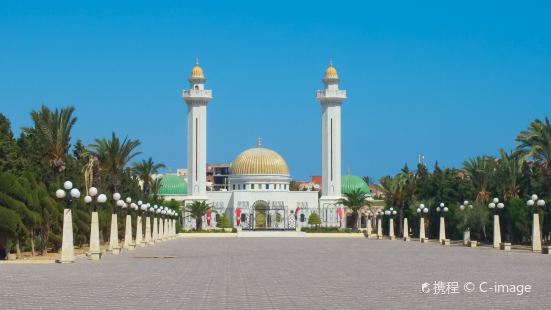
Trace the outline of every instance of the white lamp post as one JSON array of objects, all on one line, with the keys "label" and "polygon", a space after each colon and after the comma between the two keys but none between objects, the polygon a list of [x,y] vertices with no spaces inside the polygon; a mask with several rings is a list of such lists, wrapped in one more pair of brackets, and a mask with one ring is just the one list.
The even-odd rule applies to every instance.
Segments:
[{"label": "white lamp post", "polygon": [[494,220],[493,241],[493,247],[497,249],[501,248],[500,247],[501,241],[501,238],[499,216],[496,211],[498,210],[496,209],[503,209],[505,205],[503,203],[499,202],[499,198],[493,198],[492,202],[488,204],[488,208],[492,210],[494,214]]},{"label": "white lamp post", "polygon": [[142,230],[143,230],[142,218],[142,214],[145,210],[147,207],[141,200],[137,202],[137,209],[136,207],[137,215],[136,236],[135,240],[136,244],[136,246],[143,247],[144,245],[143,234]]},{"label": "white lamp post", "polygon": [[153,242],[158,242],[158,231],[159,233],[158,226],[158,216],[157,218],[158,210],[158,206],[156,205],[153,206],[153,212],[152,210],[153,219],[152,217],[153,223],[152,238]]},{"label": "white lamp post", "polygon": [[127,211],[126,215],[125,228],[124,248],[128,250],[134,250],[136,245],[133,241],[132,224],[132,218],[131,213],[133,209],[134,211],[135,205],[130,197],[126,197],[124,205],[123,203],[123,209]]},{"label": "white lamp post", "polygon": [[99,260],[101,257],[101,253],[99,233],[99,220],[96,203],[94,201],[94,197],[96,201],[101,205],[107,201],[107,197],[103,194],[97,195],[98,191],[96,187],[91,187],[88,191],[89,195],[84,197],[84,202],[91,205],[91,216],[90,237],[90,241],[89,258],[92,260]]},{"label": "white lamp post", "polygon": [[445,226],[444,212],[448,212],[448,207],[446,207],[444,203],[440,203],[438,207],[437,206],[436,211],[440,213],[440,218],[439,237],[439,241],[440,243],[444,243],[446,239]]},{"label": "white lamp post", "polygon": [[151,220],[155,221],[154,220],[154,218],[152,220],[150,215],[153,214],[154,217],[154,210],[155,209],[149,205],[151,204],[147,203],[146,205],[148,213],[146,215],[146,230],[145,237],[147,244],[151,245],[154,244],[154,240],[152,236],[152,227]]},{"label": "white lamp post", "polygon": [[366,228],[367,236],[369,239],[372,235],[372,219],[373,213],[370,211],[369,211],[366,216]]},{"label": "white lamp post", "polygon": [[389,236],[390,240],[395,240],[394,225],[394,220],[393,216],[397,213],[392,207],[388,210],[384,211],[385,216],[389,216]]},{"label": "white lamp post", "polygon": [[545,208],[545,200],[539,199],[537,195],[533,194],[530,199],[526,203],[528,207],[532,208],[533,212],[533,219],[532,242],[532,252],[542,252],[541,237],[541,233],[539,217],[538,208]]},{"label": "white lamp post", "polygon": [[420,218],[419,231],[419,238],[420,242],[422,242],[426,239],[425,232],[425,226],[424,215],[422,214],[427,214],[428,212],[428,208],[426,208],[424,204],[420,204],[416,211]]},{"label": "white lamp post", "polygon": [[71,263],[75,261],[74,254],[73,230],[72,219],[72,212],[71,207],[74,199],[78,199],[80,196],[80,191],[74,187],[71,181],[64,181],[64,189],[60,189],[56,190],[55,194],[58,199],[65,199],[62,242],[61,259],[57,262],[64,263]]},{"label": "white lamp post", "polygon": [[110,240],[108,250],[112,252],[112,254],[117,255],[120,253],[121,249],[119,244],[118,235],[118,222],[116,208],[124,206],[124,201],[120,200],[122,196],[118,193],[114,193],[112,197],[113,198],[112,213],[111,221]]},{"label": "white lamp post", "polygon": [[[464,246],[467,246],[470,241],[470,227],[467,222],[467,225],[464,232],[463,241]],[[465,200],[459,207],[462,212],[470,212],[469,209],[470,211],[473,207],[473,206],[468,200]]]},{"label": "white lamp post", "polygon": [[383,235],[382,230],[382,218],[384,214],[383,210],[378,213],[377,222],[377,239],[382,239]]}]

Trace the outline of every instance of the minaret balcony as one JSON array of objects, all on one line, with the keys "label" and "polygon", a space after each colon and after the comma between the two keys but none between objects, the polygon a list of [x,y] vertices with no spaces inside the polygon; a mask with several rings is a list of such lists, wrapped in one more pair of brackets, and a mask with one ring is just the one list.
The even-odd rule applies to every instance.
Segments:
[{"label": "minaret balcony", "polygon": [[195,99],[195,98],[199,99],[203,98],[208,99],[212,99],[212,90],[211,90],[210,90],[190,89],[192,90],[184,90],[183,93],[183,97],[185,100],[190,99]]},{"label": "minaret balcony", "polygon": [[339,99],[343,100],[347,98],[346,95],[346,90],[331,90],[325,89],[327,90],[318,90],[317,93],[316,97],[318,100],[331,99],[336,98],[334,99]]}]

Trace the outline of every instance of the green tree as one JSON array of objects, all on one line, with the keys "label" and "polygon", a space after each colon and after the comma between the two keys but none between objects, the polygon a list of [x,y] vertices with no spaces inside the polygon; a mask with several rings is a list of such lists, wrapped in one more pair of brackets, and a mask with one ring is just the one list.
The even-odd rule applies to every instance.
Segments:
[{"label": "green tree", "polygon": [[495,158],[486,156],[477,156],[477,157],[469,159],[463,163],[463,169],[466,175],[472,184],[473,188],[475,189],[476,193],[475,201],[483,203],[487,203],[490,197],[491,193],[489,190],[491,181],[494,176],[495,166]]},{"label": "green tree", "polygon": [[94,154],[98,157],[102,171],[106,174],[109,181],[109,187],[112,192],[117,192],[121,185],[121,181],[123,173],[129,161],[141,153],[136,151],[136,148],[141,144],[139,140],[133,140],[126,138],[121,141],[113,131],[111,139],[96,139],[94,144],[90,145]]},{"label": "green tree", "polygon": [[339,203],[351,210],[353,213],[353,229],[356,230],[358,229],[358,225],[359,213],[364,207],[372,207],[368,200],[368,196],[364,192],[359,189],[355,189],[348,193],[345,193],[343,198],[339,200]]},{"label": "green tree", "polygon": [[198,230],[202,230],[202,218],[207,212],[211,207],[212,206],[204,201],[194,201],[193,203],[186,206],[187,211],[189,212],[189,216],[190,216],[195,219],[196,223],[196,229]]},{"label": "green tree", "polygon": [[537,119],[532,122],[527,129],[521,132],[516,138],[516,140],[519,144],[516,149],[520,154],[522,160],[531,159],[533,160],[535,166],[540,170],[546,181],[546,185],[547,185],[545,194],[548,195],[551,187],[551,124],[547,116],[544,121]]},{"label": "green tree", "polygon": [[137,162],[132,165],[132,170],[135,175],[142,181],[143,197],[144,201],[148,201],[148,197],[153,174],[157,174],[161,168],[165,168],[165,165],[161,163],[154,163],[152,158],[149,156],[148,160],[144,160]]},{"label": "green tree", "polygon": [[319,214],[315,212],[314,212],[312,213],[311,213],[308,219],[308,224],[313,225],[315,225],[316,228],[319,228],[320,223],[321,225],[321,220]]},{"label": "green tree", "polygon": [[52,170],[58,185],[60,184],[60,179],[61,173],[66,169],[66,157],[70,147],[71,131],[78,118],[73,117],[74,108],[70,106],[58,110],[52,111],[44,105],[40,110],[31,112],[31,117],[34,123],[34,128],[23,128],[23,131],[29,133],[36,133],[41,143],[43,143],[47,156],[49,160],[49,165]]},{"label": "green tree", "polygon": [[152,194],[154,203],[158,203],[159,202],[158,198],[160,191],[162,187],[162,177],[159,177],[151,181],[150,188],[150,190]]},{"label": "green tree", "polygon": [[221,214],[218,218],[217,222],[217,226],[220,228],[229,228],[231,227],[230,222],[228,218],[225,214]]},{"label": "green tree", "polygon": [[520,154],[511,152],[507,154],[503,149],[499,148],[500,156],[497,162],[497,168],[495,176],[497,189],[506,201],[518,197],[519,191],[519,186],[522,169],[520,158]]},{"label": "green tree", "polygon": [[16,141],[13,136],[10,126],[10,122],[4,115],[0,113],[0,172],[9,172],[19,176],[28,165],[26,157],[21,155],[20,149]]}]

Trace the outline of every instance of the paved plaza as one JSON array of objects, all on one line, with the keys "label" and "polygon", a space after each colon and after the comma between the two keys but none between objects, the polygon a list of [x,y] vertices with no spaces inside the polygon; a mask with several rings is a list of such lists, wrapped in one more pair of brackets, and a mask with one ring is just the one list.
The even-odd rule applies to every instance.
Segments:
[{"label": "paved plaza", "polygon": [[[409,242],[344,238],[181,238],[116,256],[106,255],[102,261],[80,260],[73,264],[23,265],[0,265],[0,300],[2,309],[282,309],[439,309],[443,308],[466,309],[506,308],[511,309],[548,309],[551,304],[551,256],[520,251],[507,252],[481,248],[476,249]],[[531,292],[522,294],[493,292],[494,284],[531,285]]]}]

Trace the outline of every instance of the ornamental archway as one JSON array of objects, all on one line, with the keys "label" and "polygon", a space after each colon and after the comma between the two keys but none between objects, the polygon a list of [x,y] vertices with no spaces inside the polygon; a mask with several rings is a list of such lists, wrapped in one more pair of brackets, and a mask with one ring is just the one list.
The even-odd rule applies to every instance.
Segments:
[{"label": "ornamental archway", "polygon": [[249,217],[250,219],[248,227],[244,229],[259,230],[283,230],[288,229],[288,221],[286,217],[286,213],[284,205],[270,205],[269,201],[259,200],[253,204]]}]

